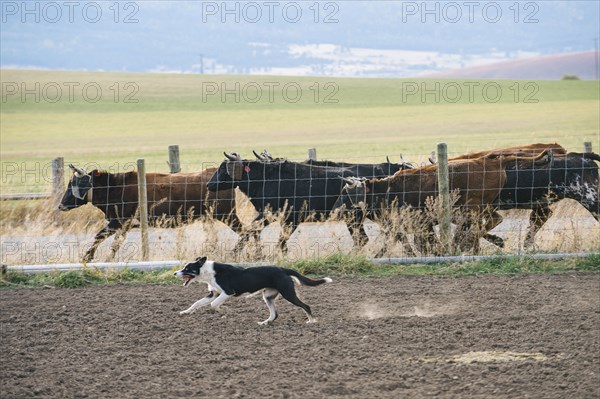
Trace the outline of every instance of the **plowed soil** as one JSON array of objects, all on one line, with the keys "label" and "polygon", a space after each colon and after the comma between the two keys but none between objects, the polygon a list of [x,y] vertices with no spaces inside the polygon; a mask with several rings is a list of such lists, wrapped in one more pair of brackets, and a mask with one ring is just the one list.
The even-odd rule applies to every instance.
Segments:
[{"label": "plowed soil", "polygon": [[0,335],[1,339],[0,394],[2,398],[46,397],[51,398],[308,398],[345,397],[362,398],[475,397],[596,398],[600,396],[600,274],[572,273],[564,274],[446,278],[424,277],[342,278],[323,286],[298,288],[299,294],[313,309],[318,322],[306,325],[304,312],[279,298],[277,304],[280,316],[272,326],[258,326],[269,314],[260,296],[230,300],[218,314],[203,307],[190,316],[177,314],[203,295],[205,288],[193,283],[189,287],[148,285],[93,286],[80,289],[5,289],[1,291]]}]

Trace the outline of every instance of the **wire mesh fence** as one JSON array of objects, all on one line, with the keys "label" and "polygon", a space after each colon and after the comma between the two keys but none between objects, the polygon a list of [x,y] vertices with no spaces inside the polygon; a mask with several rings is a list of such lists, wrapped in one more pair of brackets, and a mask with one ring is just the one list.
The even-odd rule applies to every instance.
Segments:
[{"label": "wire mesh fence", "polygon": [[[600,248],[598,156],[587,146],[584,152],[568,152],[553,143],[538,147],[520,147],[502,151],[486,150],[476,156],[448,153],[448,202],[452,206],[445,212],[441,199],[438,159],[430,154],[411,156],[373,156],[370,163],[351,157],[321,162],[312,148],[305,160],[283,159],[284,154],[246,154],[226,153],[222,163],[187,162],[179,157],[177,146],[170,146],[164,162],[145,165],[149,246],[145,255],[140,230],[139,182],[136,163],[87,164],[71,159],[58,159],[41,165],[3,165],[1,227],[3,264],[65,263],[85,261],[131,262],[144,259],[159,260],[186,259],[205,254],[216,259],[244,262],[271,261],[321,257],[336,253],[346,253],[379,258],[415,258],[430,256],[592,251]],[[445,234],[442,221],[446,219],[451,222]]]}]

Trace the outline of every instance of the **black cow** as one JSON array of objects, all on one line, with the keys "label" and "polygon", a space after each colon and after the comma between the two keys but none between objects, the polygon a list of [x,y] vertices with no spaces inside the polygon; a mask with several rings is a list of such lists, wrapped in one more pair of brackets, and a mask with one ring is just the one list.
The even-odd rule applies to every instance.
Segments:
[{"label": "black cow", "polygon": [[401,170],[413,169],[415,167],[407,162],[395,163],[390,162],[388,157],[387,162],[378,164],[358,164],[343,162],[307,160],[303,163],[316,166],[349,168],[354,172],[356,176],[363,176],[365,177],[371,175],[374,177],[383,178],[392,175]]},{"label": "black cow", "polygon": [[[189,218],[194,219],[206,213],[210,206],[214,212],[214,216],[222,221],[230,218],[235,227],[240,223],[233,212],[235,204],[235,196],[233,190],[222,191],[216,194],[207,192],[206,183],[215,171],[215,167],[198,173],[176,173],[170,174],[150,173],[146,174],[148,207],[150,223],[167,217],[178,218],[184,221]],[[137,172],[116,173],[94,170],[88,174],[82,169],[69,165],[74,172],[58,208],[64,212],[90,202],[103,212],[108,223],[95,237],[95,241],[85,254],[84,261],[91,261],[99,244],[108,237],[114,234],[128,222],[135,218],[138,204]]]},{"label": "black cow", "polygon": [[[221,164],[207,186],[209,191],[216,192],[237,187],[247,195],[259,214],[258,218],[262,217],[265,210],[270,209],[274,211],[286,209],[286,223],[299,224],[309,214],[314,212],[317,217],[329,215],[344,185],[344,177],[357,176],[357,171],[352,168],[316,166],[282,160],[268,162],[243,160],[239,157],[224,153],[227,158]],[[365,171],[366,175],[358,176],[372,178],[384,172],[371,168]]]},{"label": "black cow", "polygon": [[561,199],[568,198],[576,200],[597,218],[600,216],[600,204],[599,200],[600,182],[598,167],[595,161],[600,161],[600,155],[593,153],[571,153],[555,155],[549,167],[534,169],[518,162],[510,162],[506,164],[506,169],[507,180],[495,203],[498,209],[533,209],[531,219],[532,225],[526,241],[530,241],[533,235],[546,221],[550,215],[549,205]]},{"label": "black cow", "polygon": [[[406,162],[401,158],[402,163],[392,163],[387,157],[387,162],[376,164],[353,163],[328,161],[329,160],[319,161],[310,159],[303,162],[305,164],[315,166],[339,168],[346,168],[351,170],[356,177],[373,177],[382,178],[393,175],[395,173],[400,170],[414,169],[412,164]],[[259,160],[267,162],[281,162],[287,160],[284,158],[273,158],[271,154],[265,149],[261,154],[257,154],[254,150],[253,152],[256,158]]]}]

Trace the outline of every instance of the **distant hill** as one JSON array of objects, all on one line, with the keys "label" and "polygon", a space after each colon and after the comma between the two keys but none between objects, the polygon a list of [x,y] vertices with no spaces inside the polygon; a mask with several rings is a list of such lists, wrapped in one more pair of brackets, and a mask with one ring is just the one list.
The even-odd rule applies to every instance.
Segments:
[{"label": "distant hill", "polygon": [[519,60],[495,63],[481,66],[471,67],[430,74],[422,77],[451,78],[514,79],[549,80],[561,79],[565,75],[577,75],[580,79],[591,80],[596,79],[596,62],[595,57],[599,56],[598,52],[589,51],[585,52],[564,53],[535,57]]}]

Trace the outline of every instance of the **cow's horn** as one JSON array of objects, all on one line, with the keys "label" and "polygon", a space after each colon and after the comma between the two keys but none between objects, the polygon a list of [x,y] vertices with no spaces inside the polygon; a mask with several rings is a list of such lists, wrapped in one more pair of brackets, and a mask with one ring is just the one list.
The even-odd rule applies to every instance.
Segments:
[{"label": "cow's horn", "polygon": [[253,149],[253,153],[258,160],[262,161],[266,161],[265,157],[262,155],[257,154]]},{"label": "cow's horn", "polygon": [[353,185],[364,180],[361,179],[356,177],[345,177],[340,175],[339,177],[343,180],[342,181],[346,183],[347,184]]},{"label": "cow's horn", "polygon": [[268,160],[274,160],[273,156],[270,153],[267,149],[264,149],[262,153],[260,154]]},{"label": "cow's horn", "polygon": [[429,158],[428,159],[431,164],[436,164],[437,162],[436,158],[436,154],[435,151],[432,151]]},{"label": "cow's horn", "polygon": [[388,164],[391,163],[389,158],[390,157],[386,155],[386,160]]},{"label": "cow's horn", "polygon": [[238,154],[234,152],[233,152],[229,154],[228,155],[225,151],[224,154],[225,156],[228,160],[233,161],[239,161],[241,160],[241,156]]},{"label": "cow's horn", "polygon": [[86,173],[84,169],[75,167],[74,165],[70,164],[69,165],[70,169],[71,169],[80,177],[86,175]]},{"label": "cow's horn", "polygon": [[545,150],[535,161],[536,164],[540,165],[544,165],[552,162],[553,158],[552,150]]}]

